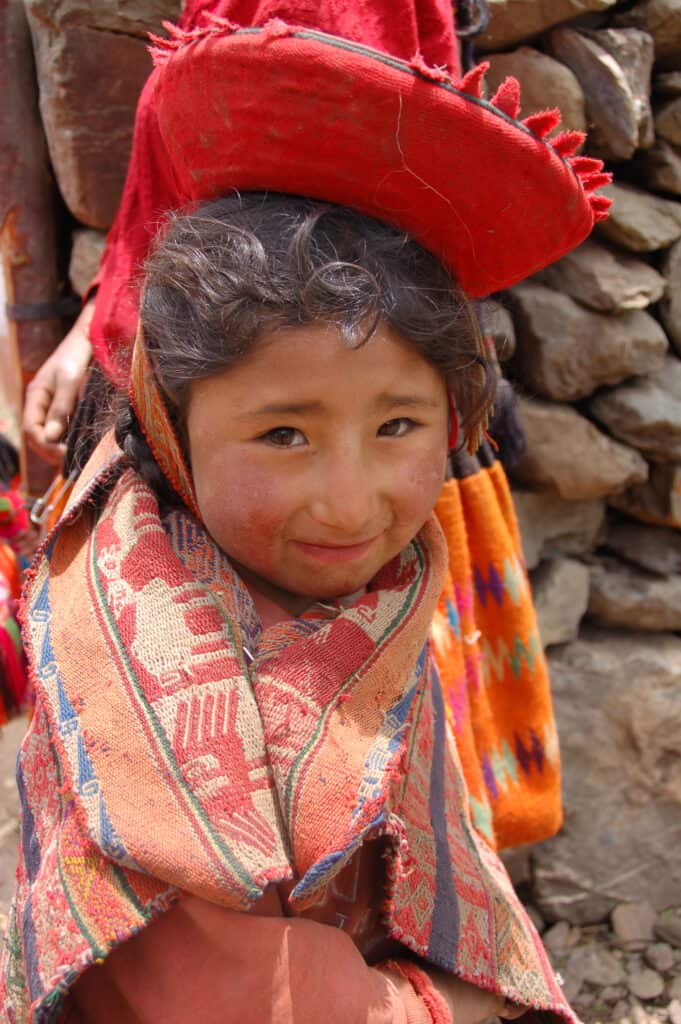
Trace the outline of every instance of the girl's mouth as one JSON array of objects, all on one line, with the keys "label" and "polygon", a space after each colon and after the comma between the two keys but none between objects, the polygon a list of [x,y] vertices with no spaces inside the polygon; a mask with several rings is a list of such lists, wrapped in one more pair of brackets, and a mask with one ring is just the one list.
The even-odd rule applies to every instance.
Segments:
[{"label": "girl's mouth", "polygon": [[374,537],[360,543],[348,545],[335,545],[319,544],[297,541],[293,542],[301,553],[319,562],[331,564],[353,561],[362,558],[378,538]]}]

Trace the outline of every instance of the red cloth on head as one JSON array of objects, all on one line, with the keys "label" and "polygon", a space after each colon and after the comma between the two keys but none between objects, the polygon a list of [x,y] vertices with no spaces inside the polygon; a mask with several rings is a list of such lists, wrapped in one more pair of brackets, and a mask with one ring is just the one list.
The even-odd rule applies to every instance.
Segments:
[{"label": "red cloth on head", "polygon": [[[95,357],[109,377],[121,386],[127,382],[131,346],[136,330],[140,280],[146,255],[165,213],[182,203],[159,131],[154,102],[155,73],[151,75],[139,98],[129,168],[120,207],[110,232],[100,269],[85,298],[97,291],[96,310],[89,330]],[[419,51],[430,66],[446,65],[456,77],[459,67],[452,0],[393,0],[389,16],[371,0],[293,0],[188,0],[179,22],[184,31],[204,26],[212,14],[243,25],[260,25],[277,16],[296,24],[322,28],[352,40],[365,42],[408,61]]]}]

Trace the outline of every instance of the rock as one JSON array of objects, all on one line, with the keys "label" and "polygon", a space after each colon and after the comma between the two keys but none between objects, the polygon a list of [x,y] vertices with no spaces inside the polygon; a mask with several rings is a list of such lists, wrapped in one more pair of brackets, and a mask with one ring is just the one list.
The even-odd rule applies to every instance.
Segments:
[{"label": "rock", "polygon": [[562,955],[568,951],[568,940],[571,927],[567,921],[558,921],[544,932],[542,939],[544,945],[548,951],[554,958]]},{"label": "rock", "polygon": [[555,25],[590,11],[601,11],[613,6],[617,0],[543,0],[539,3],[535,0],[489,0],[489,8],[491,16],[488,28],[475,40],[482,51],[506,49],[516,43],[536,36]]},{"label": "rock", "polygon": [[668,98],[677,96],[681,96],[681,71],[674,71],[656,75],[653,81],[653,91],[656,96]]},{"label": "rock", "polygon": [[649,968],[637,973],[627,976],[627,982],[629,989],[634,996],[645,1001],[654,999],[661,995],[664,991],[664,981],[659,973]]},{"label": "rock", "polygon": [[669,143],[677,146],[681,145],[681,97],[678,97],[668,102],[658,110],[655,116],[655,125],[656,133]]},{"label": "rock", "polygon": [[654,927],[656,919],[656,910],[646,899],[638,902],[621,903],[613,909],[611,916],[611,923],[614,934],[619,943],[629,949],[634,944],[640,948],[646,943],[652,942],[654,935]]},{"label": "rock", "polygon": [[536,275],[535,279],[561,292],[565,293],[594,310],[607,313],[641,309],[661,298],[665,287],[665,280],[660,273],[643,261],[589,239],[569,254]]},{"label": "rock", "polygon": [[511,290],[515,316],[517,347],[514,363],[518,376],[531,392],[560,401],[573,401],[587,396],[604,384],[614,384],[636,375],[648,374],[662,367],[668,344],[664,331],[650,315],[639,309],[608,315],[587,310],[572,298],[536,282],[524,282]]},{"label": "rock", "polygon": [[618,438],[663,461],[681,460],[681,359],[671,356],[666,359],[663,368],[645,377],[630,381],[616,388],[599,392],[589,402],[589,411]]},{"label": "rock", "polygon": [[607,29],[588,33],[578,32],[571,28],[562,27],[552,31],[546,40],[549,52],[574,72],[583,89],[589,126],[589,151],[605,159],[621,160],[630,158],[638,147],[653,144],[652,117],[649,104],[650,75],[653,59],[653,44],[650,36],[635,29]]},{"label": "rock", "polygon": [[578,998],[584,982],[584,960],[581,949],[575,949],[568,955],[567,960],[561,965],[561,973],[563,984],[563,992],[567,1000],[572,1003]]},{"label": "rock", "polygon": [[591,566],[591,586],[588,604],[588,613],[591,620],[603,626],[635,630],[666,631],[681,630],[681,576],[659,577],[628,566],[613,558],[601,558]]},{"label": "rock", "polygon": [[482,315],[482,321],[485,334],[493,339],[497,356],[500,362],[505,362],[511,358],[515,351],[516,343],[515,328],[511,314],[500,302],[493,300],[487,300],[484,304]]},{"label": "rock", "polygon": [[519,410],[528,445],[528,453],[513,469],[513,478],[538,488],[552,489],[568,500],[592,499],[618,493],[633,484],[643,482],[647,477],[647,465],[640,455],[631,448],[614,441],[601,432],[588,420],[570,406],[522,398],[519,402]]},{"label": "rock", "polygon": [[560,735],[566,817],[561,834],[536,846],[533,855],[535,875],[534,899],[545,918],[584,923],[600,921],[620,902],[649,900],[656,909],[669,906],[681,891],[681,859],[673,839],[681,816],[681,665],[681,639],[670,634],[647,635],[603,631],[585,627],[578,641],[548,651],[555,711]]},{"label": "rock", "polygon": [[609,501],[612,506],[634,517],[649,522],[681,529],[681,466],[672,464],[653,464],[649,466],[649,480],[641,485],[636,485],[622,493],[610,497]]},{"label": "rock", "polygon": [[681,241],[673,246],[665,255],[661,269],[667,281],[667,287],[663,298],[660,304],[660,313],[669,337],[677,352],[681,355]]},{"label": "rock", "polygon": [[580,623],[589,602],[590,576],[588,568],[579,561],[566,558],[546,559],[532,574],[531,583],[537,615],[539,633],[544,647],[555,644],[565,643],[577,638]]},{"label": "rock", "polygon": [[[655,933],[658,938],[668,943],[674,947],[681,949],[681,907],[677,907],[664,910],[657,916],[655,924]],[[675,990],[672,997],[681,999],[681,978],[680,980],[678,995]]]},{"label": "rock", "polygon": [[598,995],[600,1000],[606,1003],[614,1004],[625,997],[627,990],[623,985],[607,985],[599,991]]},{"label": "rock", "polygon": [[78,296],[83,296],[98,270],[100,261],[104,250],[106,237],[103,233],[90,229],[82,229],[74,231],[72,238],[72,246],[69,270],[69,280],[74,291]]},{"label": "rock", "polygon": [[[672,999],[667,1009],[667,1013],[670,1024],[681,1024],[681,1001],[678,999]],[[679,987],[681,990],[681,985]]]},{"label": "rock", "polygon": [[525,907],[526,912],[534,925],[538,933],[541,934],[545,926],[544,920],[537,907],[533,904],[526,904]]},{"label": "rock", "polygon": [[681,0],[644,0],[635,4],[628,10],[615,18],[615,23],[624,26],[633,26],[643,29],[653,37],[655,49],[656,61],[660,67],[674,66],[681,54]]},{"label": "rock", "polygon": [[513,498],[521,534],[525,562],[528,569],[535,569],[542,557],[558,554],[585,554],[594,548],[604,527],[604,504],[602,500],[570,501],[548,492],[536,492],[514,489]]},{"label": "rock", "polygon": [[490,68],[484,80],[490,97],[507,76],[515,77],[521,86],[521,117],[525,117],[532,113],[549,108],[559,107],[562,117],[561,130],[586,131],[587,126],[583,91],[574,73],[562,63],[535,49],[525,46],[510,53],[494,54],[489,56]]},{"label": "rock", "polygon": [[617,554],[620,558],[651,572],[666,575],[681,573],[681,533],[675,529],[643,525],[628,521],[619,521],[609,527],[605,544],[609,549]]},{"label": "rock", "polygon": [[617,1002],[613,1008],[610,1020],[619,1024],[631,1024],[631,1020],[628,1016],[630,1009],[628,1001],[622,999]]},{"label": "rock", "polygon": [[502,851],[501,858],[508,873],[512,883],[515,888],[531,882],[530,846],[521,846],[508,849]]},{"label": "rock", "polygon": [[675,959],[671,946],[666,943],[658,943],[651,944],[647,947],[644,953],[644,958],[651,968],[659,972],[665,973],[671,970],[674,965]]},{"label": "rock", "polygon": [[[177,13],[178,3],[162,3],[157,0],[127,4],[96,4],[66,0],[56,5],[49,0],[28,0],[27,5],[35,54],[36,70],[40,91],[40,107],[51,159],[59,187],[69,208],[76,218],[93,227],[104,228],[109,226],[116,211],[126,171],[137,99],[152,66],[143,32],[149,28],[160,29],[161,16]],[[133,26],[140,37],[125,34]]]},{"label": "rock", "polygon": [[629,185],[613,184],[601,190],[614,201],[608,218],[600,223],[599,230],[609,239],[629,250],[637,252],[650,252],[667,247],[681,237],[681,203],[654,195]]},{"label": "rock", "polygon": [[681,150],[671,146],[663,140],[659,139],[651,149],[645,151],[637,162],[646,183],[650,188],[660,191],[668,192],[674,195],[681,195]]},{"label": "rock", "polygon": [[626,976],[621,964],[606,947],[596,944],[592,944],[581,948],[584,959],[583,964],[583,977],[586,982],[599,988],[610,985],[618,985],[625,982]]},{"label": "rock", "polygon": [[631,1018],[632,1024],[657,1024],[656,1020],[638,1003],[633,1003],[631,1007]]}]

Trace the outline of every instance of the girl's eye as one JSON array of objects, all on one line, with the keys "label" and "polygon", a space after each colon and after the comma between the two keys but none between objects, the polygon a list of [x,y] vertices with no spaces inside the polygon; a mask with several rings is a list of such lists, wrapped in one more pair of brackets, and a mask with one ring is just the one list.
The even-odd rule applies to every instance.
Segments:
[{"label": "girl's eye", "polygon": [[262,435],[262,439],[274,446],[278,447],[287,448],[298,447],[306,443],[306,439],[300,430],[288,427],[279,427],[273,429]]},{"label": "girl's eye", "polygon": [[403,436],[419,425],[410,418],[403,417],[390,420],[385,423],[380,427],[378,432],[379,436],[399,437]]}]

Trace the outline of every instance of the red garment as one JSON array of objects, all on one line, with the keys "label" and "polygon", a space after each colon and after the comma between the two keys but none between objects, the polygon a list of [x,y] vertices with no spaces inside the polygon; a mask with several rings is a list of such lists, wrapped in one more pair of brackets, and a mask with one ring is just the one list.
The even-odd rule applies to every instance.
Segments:
[{"label": "red garment", "polygon": [[[130,163],[120,207],[111,230],[100,269],[87,294],[98,288],[95,313],[90,330],[95,357],[109,377],[121,386],[127,381],[130,350],[136,327],[141,269],[164,213],[184,205],[184,199],[173,176],[160,134],[154,106],[154,84],[158,74],[153,71],[143,90],[138,104]],[[335,24],[337,34],[359,42],[371,37],[376,47],[409,61],[419,50],[427,64],[447,67],[456,75],[459,69],[452,0],[430,0],[416,4],[411,0],[393,0],[390,19],[376,18],[376,7],[372,0],[321,0],[221,0],[188,0],[179,23],[186,30],[205,25],[208,15],[218,15],[242,25],[260,25],[277,16],[299,25]]]}]

